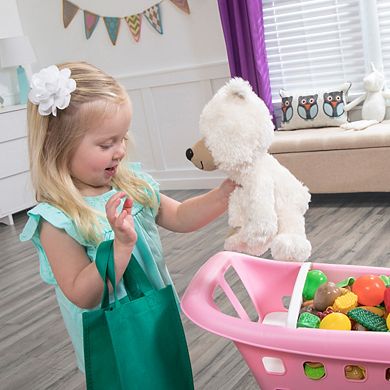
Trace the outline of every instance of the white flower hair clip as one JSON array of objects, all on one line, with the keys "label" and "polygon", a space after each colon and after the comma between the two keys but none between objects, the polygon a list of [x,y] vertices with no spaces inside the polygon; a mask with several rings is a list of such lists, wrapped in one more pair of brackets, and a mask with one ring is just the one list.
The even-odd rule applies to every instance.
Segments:
[{"label": "white flower hair clip", "polygon": [[48,67],[33,75],[31,81],[31,89],[29,93],[29,99],[33,104],[38,105],[38,111],[40,115],[45,116],[52,114],[56,117],[57,109],[64,109],[69,106],[71,96],[70,95],[76,88],[76,82],[70,77],[71,73],[70,69],[66,68],[59,70],[55,64]]}]

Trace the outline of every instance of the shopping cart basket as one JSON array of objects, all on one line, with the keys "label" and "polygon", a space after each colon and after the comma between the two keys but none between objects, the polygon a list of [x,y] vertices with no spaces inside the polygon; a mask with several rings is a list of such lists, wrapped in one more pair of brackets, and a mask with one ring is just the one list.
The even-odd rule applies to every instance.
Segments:
[{"label": "shopping cart basket", "polygon": [[[390,389],[390,332],[325,330],[321,329],[296,328],[296,322],[302,301],[302,291],[307,272],[311,269],[319,269],[327,275],[329,281],[337,282],[352,276],[356,277],[368,274],[383,275],[390,275],[390,269],[386,268],[315,263],[303,263],[268,260],[237,253],[225,251],[212,256],[198,271],[186,290],[181,303],[183,311],[189,319],[202,328],[233,341],[245,360],[262,390],[327,390],[331,389],[352,390],[362,389],[369,390]],[[251,320],[246,309],[229,283],[226,276],[232,270],[236,273],[252,303],[258,316],[258,320]],[[222,291],[234,309],[235,315],[225,314],[216,302],[216,290]],[[306,363],[323,365],[324,376],[319,379],[312,379],[305,374],[304,368]],[[357,367],[364,371],[364,378],[349,379],[347,374],[349,367]],[[286,307],[286,296],[290,301],[288,310]]]}]

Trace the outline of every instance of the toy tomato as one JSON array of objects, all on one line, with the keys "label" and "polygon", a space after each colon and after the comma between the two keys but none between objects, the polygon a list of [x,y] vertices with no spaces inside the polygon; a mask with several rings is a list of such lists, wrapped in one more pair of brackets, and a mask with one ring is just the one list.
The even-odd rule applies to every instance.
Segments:
[{"label": "toy tomato", "polygon": [[371,275],[364,275],[356,279],[356,280],[352,286],[352,290],[358,297],[358,301],[361,305],[374,306],[378,305],[384,300],[384,296],[386,287],[383,281],[379,276]]}]

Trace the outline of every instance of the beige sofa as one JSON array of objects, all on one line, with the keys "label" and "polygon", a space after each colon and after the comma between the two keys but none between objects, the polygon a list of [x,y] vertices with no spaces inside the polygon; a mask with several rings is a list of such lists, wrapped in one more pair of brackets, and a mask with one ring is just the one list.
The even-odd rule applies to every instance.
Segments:
[{"label": "beige sofa", "polygon": [[269,151],[285,166],[301,181],[308,187],[311,193],[339,193],[362,192],[390,192],[390,119],[361,131],[344,130],[339,127],[335,127],[286,131],[276,131],[276,137]]}]

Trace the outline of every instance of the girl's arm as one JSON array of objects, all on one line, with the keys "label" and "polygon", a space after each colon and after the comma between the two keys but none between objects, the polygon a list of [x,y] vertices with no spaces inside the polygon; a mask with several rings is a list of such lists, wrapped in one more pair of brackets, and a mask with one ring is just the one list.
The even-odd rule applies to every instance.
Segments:
[{"label": "girl's arm", "polygon": [[83,308],[92,308],[98,304],[103,290],[103,285],[102,280],[94,263],[92,263],[86,254],[85,249],[72,238],[63,230],[56,228],[46,221],[41,224],[41,241],[55,278],[61,290],[67,298],[77,306]]},{"label": "girl's arm", "polygon": [[156,222],[161,226],[171,231],[184,233],[194,231],[204,226],[212,221],[222,214],[227,210],[230,193],[235,189],[236,185],[231,180],[227,179],[218,187],[204,194],[188,199],[181,203],[165,195],[161,194],[161,198],[160,207]]},{"label": "girl's arm", "polygon": [[[83,308],[91,308],[96,306],[100,301],[103,290],[103,282],[94,262],[91,262],[83,247],[72,238],[63,230],[56,228],[44,220],[41,227],[40,236],[41,242],[50,264],[55,278],[60,288],[66,297],[77,306]],[[124,193],[117,193],[107,202],[106,211],[108,219],[115,233],[114,248],[115,269],[117,282],[121,279],[130,259],[137,237],[131,215],[131,210],[132,202],[127,199],[121,213],[117,215],[116,210]]]}]

